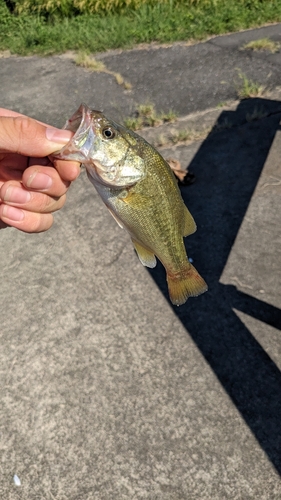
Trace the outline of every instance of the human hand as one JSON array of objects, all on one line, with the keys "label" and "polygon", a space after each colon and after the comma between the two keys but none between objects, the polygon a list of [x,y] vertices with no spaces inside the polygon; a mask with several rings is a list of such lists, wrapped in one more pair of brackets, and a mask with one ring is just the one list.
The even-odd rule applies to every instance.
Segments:
[{"label": "human hand", "polygon": [[50,228],[53,222],[53,212],[60,209],[64,205],[67,191],[72,181],[78,177],[80,170],[79,163],[72,161],[56,160],[55,168],[47,156],[60,149],[69,141],[73,134],[69,131],[57,129],[15,112],[0,108],[0,229],[9,225],[28,233],[45,231]]}]

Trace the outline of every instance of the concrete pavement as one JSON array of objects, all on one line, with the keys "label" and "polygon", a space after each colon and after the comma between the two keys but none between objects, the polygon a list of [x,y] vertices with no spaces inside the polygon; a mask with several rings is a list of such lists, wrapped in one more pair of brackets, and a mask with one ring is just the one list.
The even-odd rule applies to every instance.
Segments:
[{"label": "concrete pavement", "polygon": [[[119,120],[131,113],[139,102],[152,101],[159,111],[173,109],[181,116],[179,121],[160,132],[169,135],[169,128],[196,130],[200,139],[174,145],[168,142],[161,150],[164,156],[176,158],[196,174],[196,183],[182,189],[182,195],[198,225],[197,233],[186,239],[188,254],[209,285],[209,292],[174,309],[168,301],[164,272],[159,264],[149,273],[137,260],[128,237],[115,223],[84,174],[71,187],[66,205],[55,217],[54,227],[45,234],[26,235],[11,229],[1,231],[1,269],[0,440],[1,459],[0,496],[4,500],[130,500],[134,499],[165,500],[279,500],[281,496],[281,377],[280,210],[281,100],[280,96],[281,54],[251,53],[239,50],[246,41],[266,37],[281,41],[281,25],[211,39],[195,46],[147,47],[131,51],[98,54],[110,70],[119,72],[132,83],[132,91],[124,90],[111,75],[91,73],[74,65],[68,57],[0,59],[1,106],[18,110],[55,125],[62,125],[82,101]],[[267,95],[248,101],[236,102],[236,66],[253,80],[269,87]],[[143,133],[156,142],[157,134],[152,130]],[[13,483],[14,473],[21,479],[21,487]]]}]

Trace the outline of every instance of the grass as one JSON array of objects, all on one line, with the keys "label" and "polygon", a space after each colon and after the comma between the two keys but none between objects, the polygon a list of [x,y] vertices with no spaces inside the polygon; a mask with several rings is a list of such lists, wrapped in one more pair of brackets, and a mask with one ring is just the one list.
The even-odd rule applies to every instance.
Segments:
[{"label": "grass", "polygon": [[253,111],[251,113],[247,113],[246,116],[246,118],[247,122],[251,122],[259,120],[269,115],[268,114],[262,107],[255,107]]},{"label": "grass", "polygon": [[163,134],[159,136],[153,141],[153,145],[156,147],[170,146],[175,145],[181,143],[186,143],[193,142],[199,140],[205,139],[212,130],[212,127],[205,127],[200,130],[190,129],[183,129],[175,131],[171,134],[165,135]]},{"label": "grass", "polygon": [[154,105],[149,103],[139,105],[133,117],[128,117],[123,120],[124,125],[128,128],[135,131],[147,127],[156,127],[165,123],[170,123],[176,120],[177,115],[172,111],[165,113],[157,114]]},{"label": "grass", "polygon": [[269,52],[274,53],[278,52],[280,48],[280,44],[271,40],[267,38],[263,38],[261,39],[255,40],[250,42],[246,44],[242,47],[242,50],[265,51]]},{"label": "grass", "polygon": [[219,123],[216,124],[214,128],[214,131],[220,131],[230,129],[233,127],[233,123],[227,118],[224,119],[224,120]]},{"label": "grass", "polygon": [[[128,48],[140,43],[149,43],[153,41],[160,43],[173,42],[179,40],[202,40],[209,36],[259,26],[265,23],[281,21],[281,0],[168,0],[163,4],[151,0],[149,4],[139,5],[140,1],[136,3],[136,8],[126,7],[126,0],[119,0],[120,9],[116,11],[93,13],[82,13],[82,2],[70,2],[70,0],[52,2],[53,5],[64,5],[66,10],[70,4],[76,5],[74,12],[79,13],[68,17],[61,11],[59,16],[55,12],[30,14],[25,10],[19,15],[10,12],[4,0],[0,0],[0,51],[9,50],[14,54],[24,55],[31,54],[46,54],[61,53],[67,50],[84,51],[93,53],[115,48]],[[49,5],[49,2],[41,2],[40,4]],[[103,2],[105,8],[108,2]],[[93,5],[98,3],[92,0]]]},{"label": "grass", "polygon": [[228,104],[227,101],[223,101],[219,103],[218,103],[216,107],[216,108],[221,109],[219,108],[223,108]]},{"label": "grass", "polygon": [[240,99],[245,99],[262,96],[265,90],[265,87],[257,82],[255,82],[250,79],[244,74],[239,70],[238,71],[238,75],[240,79],[240,83],[237,86],[237,97]]},{"label": "grass", "polygon": [[92,57],[84,51],[80,51],[75,57],[74,60],[76,64],[76,65],[81,66],[95,72],[106,72],[108,71],[105,65],[102,61],[98,61],[93,57]]},{"label": "grass", "polygon": [[81,66],[91,71],[100,73],[101,72],[109,74],[113,76],[118,84],[122,86],[127,90],[131,89],[132,85],[122,77],[120,73],[115,72],[108,69],[103,62],[98,60],[92,56],[81,50],[74,58],[76,65]]}]

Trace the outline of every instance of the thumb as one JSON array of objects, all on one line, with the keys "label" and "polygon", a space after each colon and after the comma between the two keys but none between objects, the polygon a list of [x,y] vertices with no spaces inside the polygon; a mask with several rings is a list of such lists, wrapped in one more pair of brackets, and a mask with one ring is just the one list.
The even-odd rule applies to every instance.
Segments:
[{"label": "thumb", "polygon": [[10,117],[0,116],[0,152],[18,153],[26,156],[41,157],[47,156],[63,147],[70,140],[73,135],[73,133],[69,131],[46,126],[29,117],[23,116]]}]

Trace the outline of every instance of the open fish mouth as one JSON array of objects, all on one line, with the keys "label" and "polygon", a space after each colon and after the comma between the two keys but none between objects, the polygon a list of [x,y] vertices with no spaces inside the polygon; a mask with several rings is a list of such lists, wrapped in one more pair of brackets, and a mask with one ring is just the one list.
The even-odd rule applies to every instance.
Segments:
[{"label": "open fish mouth", "polygon": [[92,113],[98,114],[101,112],[92,110],[86,105],[83,102],[78,109],[66,123],[63,128],[74,133],[74,134],[70,141],[61,149],[49,156],[52,158],[68,160],[74,160],[84,164],[87,164],[91,155],[95,141],[96,134],[95,133]]}]

